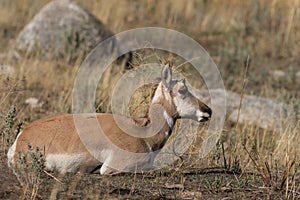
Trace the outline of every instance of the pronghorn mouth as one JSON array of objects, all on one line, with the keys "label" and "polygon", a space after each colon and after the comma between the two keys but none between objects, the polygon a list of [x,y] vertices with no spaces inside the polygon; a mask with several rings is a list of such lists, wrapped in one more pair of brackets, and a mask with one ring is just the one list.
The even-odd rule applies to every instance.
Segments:
[{"label": "pronghorn mouth", "polygon": [[209,120],[209,117],[203,117],[198,121],[201,122],[205,122]]},{"label": "pronghorn mouth", "polygon": [[211,112],[209,109],[210,112],[208,112],[198,111],[196,115],[197,115],[197,121],[200,122],[205,122],[209,120],[211,117]]}]

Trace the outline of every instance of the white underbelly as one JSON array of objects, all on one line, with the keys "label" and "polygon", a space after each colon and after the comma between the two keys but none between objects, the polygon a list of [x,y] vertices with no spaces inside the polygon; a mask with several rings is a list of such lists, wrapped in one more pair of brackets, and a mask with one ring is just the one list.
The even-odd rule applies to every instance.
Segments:
[{"label": "white underbelly", "polygon": [[97,160],[93,159],[93,157],[86,153],[81,153],[83,154],[48,154],[46,157],[45,164],[46,170],[55,171],[62,173],[70,172],[74,173],[80,171],[84,171],[88,168],[96,167],[96,166],[100,164]]}]

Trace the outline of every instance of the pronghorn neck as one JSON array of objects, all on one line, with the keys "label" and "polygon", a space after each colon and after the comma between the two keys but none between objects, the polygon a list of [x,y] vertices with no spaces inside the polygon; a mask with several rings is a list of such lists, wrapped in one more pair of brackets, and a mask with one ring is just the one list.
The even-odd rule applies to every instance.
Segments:
[{"label": "pronghorn neck", "polygon": [[151,111],[151,107],[158,104],[162,106],[164,110],[164,114],[167,121],[168,123],[166,116],[170,116],[167,118],[173,118],[171,119],[176,120],[178,117],[179,116],[174,103],[172,93],[168,92],[167,92],[162,83],[161,81],[155,92],[151,102],[150,109]]},{"label": "pronghorn neck", "polygon": [[[159,113],[163,114],[163,116],[165,120],[165,124],[157,134],[149,138],[144,139],[150,147],[152,151],[155,151],[161,149],[166,142],[169,137],[172,133],[175,123],[178,118],[178,114],[176,110],[175,104],[174,104],[172,95],[168,92],[166,92],[164,87],[163,86],[161,82],[158,86],[152,99],[149,111],[156,105],[158,105],[162,106],[163,110],[164,111]],[[150,123],[158,116],[151,116],[151,114],[150,113],[149,118]]]}]

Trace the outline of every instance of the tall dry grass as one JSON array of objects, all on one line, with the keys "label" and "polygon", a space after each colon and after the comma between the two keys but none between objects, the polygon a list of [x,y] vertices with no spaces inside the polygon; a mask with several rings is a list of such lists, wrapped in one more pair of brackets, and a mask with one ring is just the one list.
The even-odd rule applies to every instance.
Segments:
[{"label": "tall dry grass", "polygon": [[[280,132],[264,130],[250,124],[234,125],[227,123],[220,139],[209,156],[202,160],[198,160],[198,151],[202,135],[200,131],[193,145],[187,153],[185,164],[176,166],[183,171],[193,168],[219,167],[239,173],[258,174],[263,184],[258,187],[268,187],[278,189],[286,192],[286,198],[291,197],[299,191],[299,181],[297,182],[300,160],[299,155],[300,149],[299,142],[299,110],[300,86],[294,75],[296,71],[300,70],[299,64],[300,42],[300,0],[285,1],[281,0],[225,1],[214,0],[210,1],[202,0],[179,1],[168,0],[164,1],[154,0],[141,1],[95,0],[75,1],[87,8],[106,24],[110,29],[116,33],[133,28],[148,26],[159,26],[175,29],[192,37],[206,48],[220,68],[226,88],[238,92],[242,92],[279,100],[290,104],[298,116],[296,123],[287,121],[284,129]],[[47,61],[39,61],[33,57],[16,63],[2,58],[0,62],[15,65],[17,73],[11,77],[0,75],[0,128],[2,138],[5,125],[5,115],[13,104],[16,108],[16,120],[24,122],[25,126],[34,120],[53,113],[71,112],[71,98],[73,83],[79,64],[72,66],[62,63]],[[10,0],[12,1],[0,1],[0,53],[5,54],[13,44],[18,33],[49,0]],[[42,108],[32,108],[23,102],[29,97],[35,97],[46,103]],[[244,66],[248,56],[250,57],[249,73],[247,77],[248,83],[246,88],[242,88]],[[286,71],[286,76],[279,80],[272,78],[270,71],[277,69]],[[136,59],[136,65],[146,62],[145,59]],[[151,60],[158,60],[155,55],[150,54]],[[181,59],[175,57],[177,64],[181,64]]]}]

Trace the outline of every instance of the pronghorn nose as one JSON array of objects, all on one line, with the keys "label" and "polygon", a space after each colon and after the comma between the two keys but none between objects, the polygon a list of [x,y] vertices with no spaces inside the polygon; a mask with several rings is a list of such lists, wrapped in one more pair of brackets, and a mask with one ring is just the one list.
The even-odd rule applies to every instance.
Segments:
[{"label": "pronghorn nose", "polygon": [[210,118],[212,114],[212,112],[211,108],[210,108],[206,105],[204,105],[201,109],[204,114],[205,117]]},{"label": "pronghorn nose", "polygon": [[198,117],[198,121],[200,122],[204,122],[209,120],[212,114],[212,110],[206,105],[203,103],[201,103],[200,106],[201,115],[199,116]]}]

